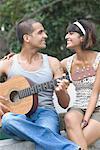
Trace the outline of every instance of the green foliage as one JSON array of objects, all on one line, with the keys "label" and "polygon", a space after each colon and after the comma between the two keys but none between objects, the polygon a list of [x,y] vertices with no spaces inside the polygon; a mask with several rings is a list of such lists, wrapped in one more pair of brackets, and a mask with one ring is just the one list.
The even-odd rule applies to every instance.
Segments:
[{"label": "green foliage", "polygon": [[66,27],[70,22],[79,18],[88,18],[95,22],[97,31],[97,44],[95,47],[95,49],[99,50],[100,36],[100,9],[100,1],[98,0],[48,0],[3,0],[0,5],[0,27],[4,26],[5,30],[3,35],[2,33],[2,38],[6,39],[8,47],[6,48],[11,49],[15,52],[19,52],[20,50],[20,46],[16,39],[15,28],[15,26],[16,22],[23,18],[27,17],[31,17],[40,19],[43,23],[48,33],[47,48],[48,49],[43,50],[44,54],[45,52],[53,56],[55,56],[61,59],[71,54],[72,52],[65,47],[66,43],[64,39],[66,31]]}]

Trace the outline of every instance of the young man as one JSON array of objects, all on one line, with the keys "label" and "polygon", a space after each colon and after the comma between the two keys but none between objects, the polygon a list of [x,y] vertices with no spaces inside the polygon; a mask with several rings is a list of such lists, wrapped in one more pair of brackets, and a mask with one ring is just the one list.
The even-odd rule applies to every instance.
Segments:
[{"label": "young man", "polygon": [[[53,88],[48,87],[48,89],[38,92],[38,107],[35,113],[31,113],[31,115],[25,115],[16,113],[8,112],[9,108],[2,103],[0,103],[0,114],[2,118],[2,127],[5,132],[10,135],[14,138],[18,138],[22,140],[28,140],[36,143],[36,150],[78,150],[79,148],[80,147],[60,135],[59,134],[59,121],[58,116],[54,108],[52,95],[53,97]],[[40,53],[39,50],[46,47],[46,43],[47,35],[42,24],[39,22],[32,19],[27,19],[29,20],[24,20],[19,22],[16,27],[17,37],[22,45],[20,54],[16,54],[8,60],[8,59],[3,60],[3,62],[0,68],[0,72],[6,73],[8,77],[8,79],[16,75],[24,76],[24,77],[28,79],[31,84],[31,86],[34,82],[37,84],[41,84],[45,82],[49,82],[53,79],[56,79],[62,77],[63,73],[63,71],[60,65],[60,62],[56,58],[48,56],[45,54]],[[68,99],[69,99],[66,89],[68,85],[68,81],[65,79],[61,80],[58,80],[57,85],[58,86],[54,89],[57,95],[59,104],[64,108],[66,108],[67,107],[69,103]],[[0,99],[6,101],[7,97],[6,96],[1,94]],[[20,86],[20,81],[19,83],[19,88]]]}]

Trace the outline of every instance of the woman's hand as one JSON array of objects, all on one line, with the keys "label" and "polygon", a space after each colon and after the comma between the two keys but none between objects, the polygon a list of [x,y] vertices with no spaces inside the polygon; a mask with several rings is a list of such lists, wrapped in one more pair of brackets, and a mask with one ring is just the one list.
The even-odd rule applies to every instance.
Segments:
[{"label": "woman's hand", "polygon": [[2,60],[8,59],[8,60],[14,55],[16,54],[12,52],[2,58]]},{"label": "woman's hand", "polygon": [[82,129],[86,127],[88,125],[88,121],[83,119],[82,124],[81,122],[81,127]]}]

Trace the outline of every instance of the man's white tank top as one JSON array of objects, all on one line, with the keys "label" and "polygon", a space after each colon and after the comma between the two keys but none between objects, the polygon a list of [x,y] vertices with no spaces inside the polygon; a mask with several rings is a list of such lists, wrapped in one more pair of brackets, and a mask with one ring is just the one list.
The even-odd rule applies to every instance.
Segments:
[{"label": "man's white tank top", "polygon": [[[51,81],[53,78],[52,70],[51,69],[49,64],[48,57],[46,54],[42,54],[43,59],[43,63],[41,67],[38,70],[34,71],[28,71],[22,68],[23,67],[19,64],[18,60],[18,56],[17,54],[13,56],[13,61],[10,69],[8,73],[8,78],[11,78],[12,76],[19,75],[26,77],[28,79],[33,83],[40,84],[42,83]],[[40,107],[53,108],[54,108],[53,99],[53,89],[51,88],[49,88],[44,91],[39,92],[38,95],[38,102]],[[19,85],[20,87],[20,84]]]}]

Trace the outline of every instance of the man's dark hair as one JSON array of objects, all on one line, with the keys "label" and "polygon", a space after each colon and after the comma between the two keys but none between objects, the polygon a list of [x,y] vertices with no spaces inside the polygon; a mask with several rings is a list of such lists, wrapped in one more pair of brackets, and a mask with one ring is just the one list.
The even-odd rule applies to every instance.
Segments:
[{"label": "man's dark hair", "polygon": [[23,44],[23,36],[26,34],[31,34],[33,31],[33,27],[31,26],[35,23],[40,22],[40,21],[33,19],[24,19],[22,20],[21,20],[17,23],[16,28],[16,35],[20,43]]}]

